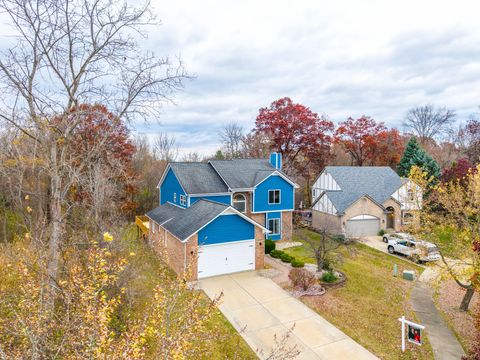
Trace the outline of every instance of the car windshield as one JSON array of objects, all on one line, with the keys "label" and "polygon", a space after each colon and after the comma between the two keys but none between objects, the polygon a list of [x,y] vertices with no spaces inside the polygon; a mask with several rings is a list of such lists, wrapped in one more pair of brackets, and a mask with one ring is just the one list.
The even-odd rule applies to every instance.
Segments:
[{"label": "car windshield", "polygon": [[439,249],[435,246],[431,247],[428,248],[428,253],[430,254],[435,253],[439,253]]}]

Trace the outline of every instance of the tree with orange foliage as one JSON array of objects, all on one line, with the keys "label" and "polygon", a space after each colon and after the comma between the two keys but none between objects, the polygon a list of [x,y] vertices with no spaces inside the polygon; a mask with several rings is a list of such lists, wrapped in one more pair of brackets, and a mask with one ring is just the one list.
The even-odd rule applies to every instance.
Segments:
[{"label": "tree with orange foliage", "polygon": [[390,166],[398,164],[401,145],[401,139],[400,135],[396,129],[388,130],[383,123],[378,123],[373,119],[367,116],[363,116],[357,119],[349,118],[345,121],[340,123],[334,134],[334,141],[343,147],[346,152],[351,156],[352,165],[358,166],[371,165],[388,165]]}]

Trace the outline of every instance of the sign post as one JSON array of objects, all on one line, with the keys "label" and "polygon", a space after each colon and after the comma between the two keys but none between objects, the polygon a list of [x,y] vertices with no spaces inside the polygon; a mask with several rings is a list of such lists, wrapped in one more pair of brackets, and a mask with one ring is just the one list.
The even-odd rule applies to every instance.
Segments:
[{"label": "sign post", "polygon": [[402,317],[398,319],[401,323],[402,348],[402,352],[406,351],[405,350],[405,325],[409,326],[408,327],[408,331],[407,336],[408,341],[418,345],[422,345],[422,331],[426,328],[422,325],[418,324],[412,322],[405,319],[405,316],[402,316]]}]

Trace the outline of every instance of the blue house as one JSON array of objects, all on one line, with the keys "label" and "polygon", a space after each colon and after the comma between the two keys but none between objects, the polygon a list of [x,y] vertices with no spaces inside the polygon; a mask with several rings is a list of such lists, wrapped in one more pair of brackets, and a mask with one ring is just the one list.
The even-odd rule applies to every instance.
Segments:
[{"label": "blue house", "polygon": [[165,254],[171,267],[180,275],[188,271],[192,279],[246,270],[263,268],[264,240],[290,240],[292,236],[292,213],[294,209],[294,196],[296,185],[281,169],[282,160],[280,154],[272,153],[269,160],[258,159],[213,160],[206,163],[169,163],[159,183],[159,200],[160,206],[146,214],[150,221],[149,232],[149,241],[156,250]]}]

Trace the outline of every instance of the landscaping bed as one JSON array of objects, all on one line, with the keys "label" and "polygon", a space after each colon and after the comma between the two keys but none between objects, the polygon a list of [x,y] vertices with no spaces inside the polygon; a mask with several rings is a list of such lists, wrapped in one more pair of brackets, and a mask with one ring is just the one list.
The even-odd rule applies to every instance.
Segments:
[{"label": "landscaping bed", "polygon": [[[335,268],[345,274],[348,279],[343,286],[329,288],[323,296],[307,297],[302,297],[302,301],[359,343],[382,359],[433,359],[433,354],[430,346],[427,341],[423,346],[418,346],[408,343],[406,352],[402,353],[400,349],[400,325],[397,319],[403,315],[411,320],[415,320],[414,313],[409,304],[409,293],[414,283],[392,275],[394,264],[398,266],[399,273],[407,269],[421,273],[423,269],[415,265],[393,257],[355,242],[341,247],[337,250],[343,259]],[[289,254],[306,263],[315,264],[313,254],[309,247],[305,245],[284,250]],[[308,235],[317,239],[318,234],[307,231]]]}]

